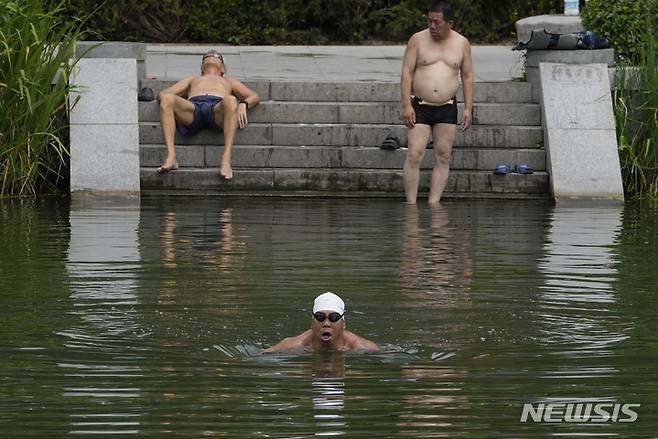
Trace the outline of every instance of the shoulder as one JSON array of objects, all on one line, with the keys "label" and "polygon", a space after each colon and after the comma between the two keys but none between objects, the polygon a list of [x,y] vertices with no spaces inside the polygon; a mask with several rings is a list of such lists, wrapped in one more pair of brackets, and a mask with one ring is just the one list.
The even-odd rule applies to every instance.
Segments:
[{"label": "shoulder", "polygon": [[363,350],[370,351],[380,351],[379,347],[373,342],[369,340],[355,334],[351,332],[347,331],[345,335],[351,349]]},{"label": "shoulder", "polygon": [[425,29],[423,30],[415,33],[409,38],[408,43],[410,45],[416,45],[420,44],[423,40],[428,38],[429,34],[429,29]]},{"label": "shoulder", "polygon": [[461,44],[466,47],[470,47],[470,44],[468,39],[463,35],[458,32],[453,30],[452,34],[456,41],[457,41]]},{"label": "shoulder", "polygon": [[310,329],[298,335],[285,338],[278,343],[264,350],[265,353],[276,352],[284,350],[289,350],[303,347],[308,345],[310,340]]},{"label": "shoulder", "polygon": [[244,85],[241,81],[236,78],[232,77],[224,77],[224,78],[227,82],[233,86],[240,86]]}]

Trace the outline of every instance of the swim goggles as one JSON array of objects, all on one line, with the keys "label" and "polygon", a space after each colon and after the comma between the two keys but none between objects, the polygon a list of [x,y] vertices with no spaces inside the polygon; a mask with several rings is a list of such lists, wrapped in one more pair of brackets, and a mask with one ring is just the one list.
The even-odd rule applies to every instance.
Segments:
[{"label": "swim goggles", "polygon": [[319,311],[313,314],[313,315],[316,320],[320,322],[322,322],[329,318],[330,322],[334,323],[339,321],[344,315],[337,312],[333,312],[328,315],[323,312]]}]

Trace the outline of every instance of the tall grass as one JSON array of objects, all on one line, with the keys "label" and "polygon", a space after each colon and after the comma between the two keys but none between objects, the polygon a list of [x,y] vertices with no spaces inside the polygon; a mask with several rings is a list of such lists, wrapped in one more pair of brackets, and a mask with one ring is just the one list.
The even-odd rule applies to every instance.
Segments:
[{"label": "tall grass", "polygon": [[613,95],[620,159],[625,192],[630,198],[658,198],[658,75],[656,53],[658,46],[653,26],[648,25],[642,49],[635,65],[631,69],[624,65],[617,69],[617,80]]},{"label": "tall grass", "polygon": [[73,64],[69,62],[80,33],[80,20],[61,21],[62,2],[42,0],[0,0],[0,94],[0,196],[32,196],[45,191],[54,191],[64,178],[69,152],[66,137],[67,108],[66,98],[70,88],[68,80]]}]

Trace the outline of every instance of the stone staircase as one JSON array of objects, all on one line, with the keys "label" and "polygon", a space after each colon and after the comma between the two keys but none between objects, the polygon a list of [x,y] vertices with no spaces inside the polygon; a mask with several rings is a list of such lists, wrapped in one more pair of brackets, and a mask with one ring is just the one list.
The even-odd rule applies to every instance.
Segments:
[{"label": "stone staircase", "polygon": [[[227,182],[219,178],[219,162],[223,140],[221,133],[205,130],[190,138],[176,137],[178,170],[162,175],[157,175],[156,168],[165,157],[157,102],[139,102],[141,187],[146,192],[154,190],[212,192],[285,193],[403,195],[401,172],[407,148],[394,151],[381,150],[379,146],[388,133],[396,134],[405,144],[405,127],[400,124],[399,84],[386,82],[322,82],[244,81],[261,96],[261,104],[249,112],[249,126],[238,133],[233,153],[234,180]],[[478,82],[476,86],[473,126],[465,132],[459,132],[456,139],[445,197],[542,198],[549,198],[549,182],[546,167],[539,105],[532,102],[531,84],[523,82]],[[491,172],[498,163],[526,163],[536,170],[529,175],[510,174],[501,177]],[[428,149],[423,162],[421,177],[421,191],[427,191],[433,160],[432,150]],[[174,82],[148,79],[141,85],[153,88],[156,94]]]}]

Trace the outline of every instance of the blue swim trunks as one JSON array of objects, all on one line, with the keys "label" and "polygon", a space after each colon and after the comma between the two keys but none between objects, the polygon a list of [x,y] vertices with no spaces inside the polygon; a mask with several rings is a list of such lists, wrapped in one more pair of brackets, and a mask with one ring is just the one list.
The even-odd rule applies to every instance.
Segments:
[{"label": "blue swim trunks", "polygon": [[210,95],[205,95],[203,96],[195,96],[188,99],[195,105],[194,119],[191,125],[185,125],[178,121],[176,121],[176,128],[179,133],[184,136],[192,136],[203,128],[218,128],[214,119],[214,107],[224,98]]}]

